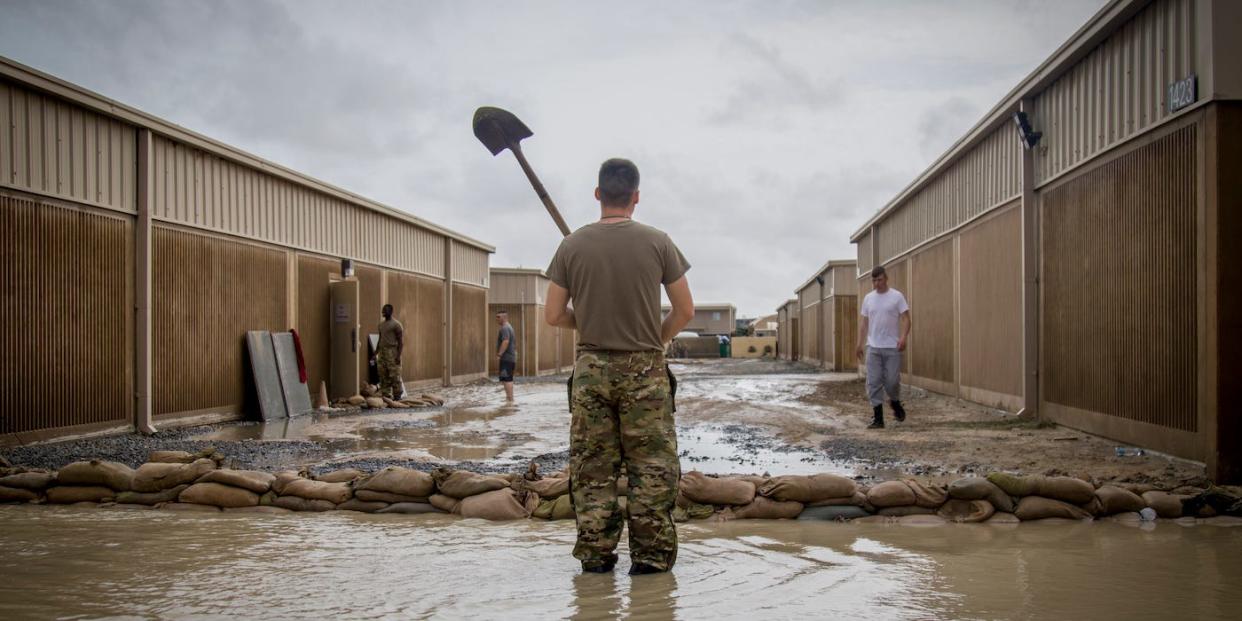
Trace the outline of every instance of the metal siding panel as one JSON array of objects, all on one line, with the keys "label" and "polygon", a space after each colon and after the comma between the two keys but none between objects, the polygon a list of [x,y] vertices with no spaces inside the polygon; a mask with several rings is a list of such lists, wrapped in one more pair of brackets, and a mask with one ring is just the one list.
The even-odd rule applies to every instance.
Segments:
[{"label": "metal siding panel", "polygon": [[964,328],[960,336],[961,385],[1019,397],[1021,392],[1022,351],[1021,296],[1021,212],[1015,205],[1003,209],[1001,213],[963,231],[960,236],[960,325]]},{"label": "metal siding panel", "polygon": [[160,312],[153,315],[155,354],[153,367],[154,405],[157,415],[214,408],[237,409],[245,402],[244,334],[248,330],[286,330],[287,273],[286,254],[282,251],[156,226],[153,231],[153,289]]},{"label": "metal siding panel", "polygon": [[487,310],[486,290],[462,284],[453,284],[452,289],[452,310],[453,314],[452,325],[452,376],[487,372],[487,355],[486,336],[483,331]]},{"label": "metal siding panel", "polygon": [[[1073,408],[1196,433],[1196,313],[1185,308],[1185,301],[1195,299],[1196,226],[1195,129],[1191,125],[1043,193],[1044,312],[1042,317],[1044,400]],[[1088,343],[1092,355],[1084,355],[1083,346]]]},{"label": "metal siding panel", "polygon": [[330,321],[329,274],[339,274],[339,262],[307,256],[297,256],[297,327],[302,345],[303,355],[306,364],[309,389],[316,394],[321,383],[328,378],[330,366]]},{"label": "metal siding panel", "polygon": [[913,375],[950,383],[955,381],[956,342],[955,333],[955,302],[956,296],[953,251],[953,242],[950,238],[920,252],[913,257],[911,275],[913,288],[918,294],[917,321],[912,322],[910,354]]},{"label": "metal siding panel", "polygon": [[[8,268],[0,272],[0,314],[4,319],[0,334],[4,342],[0,359],[0,433],[12,433],[91,423],[125,423],[130,417],[132,306],[127,287],[132,224],[123,218],[45,204],[9,196],[0,196],[0,258]],[[60,319],[53,330],[31,330],[31,326],[47,325],[47,310],[54,307]]]}]

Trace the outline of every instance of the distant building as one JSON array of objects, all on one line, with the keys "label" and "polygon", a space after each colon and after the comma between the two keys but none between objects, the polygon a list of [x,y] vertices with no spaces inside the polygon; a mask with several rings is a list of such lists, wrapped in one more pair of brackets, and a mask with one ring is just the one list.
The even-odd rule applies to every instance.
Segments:
[{"label": "distant building", "polygon": [[774,314],[751,320],[747,327],[747,331],[750,336],[777,336],[779,324],[778,315]]},{"label": "distant building", "polygon": [[[731,335],[735,329],[736,323],[735,317],[736,309],[734,305],[727,303],[716,304],[708,303],[695,303],[695,316],[683,330],[693,332],[702,335]],[[671,306],[662,306],[662,317],[666,316],[671,310]]]}]

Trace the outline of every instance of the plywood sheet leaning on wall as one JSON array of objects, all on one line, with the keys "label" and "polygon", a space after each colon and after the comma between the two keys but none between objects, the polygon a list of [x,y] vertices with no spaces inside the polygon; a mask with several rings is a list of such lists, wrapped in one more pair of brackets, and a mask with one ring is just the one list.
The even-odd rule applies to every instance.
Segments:
[{"label": "plywood sheet leaning on wall", "polygon": [[244,337],[246,330],[286,330],[287,270],[286,252],[162,227],[153,230],[153,288],[158,300],[153,310],[154,352],[153,378],[155,414],[163,414],[213,409],[238,411],[244,404]]},{"label": "plywood sheet leaning on wall", "polygon": [[85,424],[125,423],[130,417],[132,388],[132,325],[131,261],[132,225],[125,219],[91,211],[71,209],[0,194],[0,253],[4,266],[0,302],[0,340],[4,341],[0,364],[0,434]]},{"label": "plywood sheet leaning on wall", "polygon": [[452,375],[459,376],[485,373],[487,369],[487,358],[489,354],[485,335],[487,306],[485,289],[455,283],[452,288],[453,306],[452,338],[453,342]]}]

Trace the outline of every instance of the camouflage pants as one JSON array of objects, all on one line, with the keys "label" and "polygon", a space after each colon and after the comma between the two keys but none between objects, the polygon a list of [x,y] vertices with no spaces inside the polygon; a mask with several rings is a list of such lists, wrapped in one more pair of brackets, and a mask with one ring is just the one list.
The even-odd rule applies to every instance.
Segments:
[{"label": "camouflage pants", "polygon": [[397,400],[404,390],[401,384],[401,369],[396,350],[392,348],[381,348],[377,353],[377,364],[380,386],[380,394]]},{"label": "camouflage pants", "polygon": [[632,561],[663,569],[672,568],[677,554],[677,536],[672,516],[680,475],[675,426],[670,397],[670,385],[662,352],[608,352],[586,351],[579,353],[574,369],[571,394],[570,474],[572,499],[576,514],[578,535],[573,555],[587,566],[600,565],[616,560],[615,552],[625,520],[617,502],[616,481],[624,464],[629,489],[627,503],[630,548]]}]

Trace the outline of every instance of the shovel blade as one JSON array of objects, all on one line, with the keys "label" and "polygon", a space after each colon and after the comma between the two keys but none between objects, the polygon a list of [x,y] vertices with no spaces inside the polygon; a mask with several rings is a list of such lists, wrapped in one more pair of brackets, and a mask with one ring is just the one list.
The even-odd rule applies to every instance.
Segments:
[{"label": "shovel blade", "polygon": [[507,111],[499,108],[486,106],[476,109],[473,120],[473,130],[475,135],[492,154],[496,155],[512,145],[517,145],[521,140],[532,136],[533,132],[514,115]]}]

